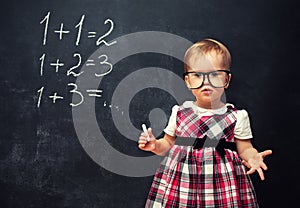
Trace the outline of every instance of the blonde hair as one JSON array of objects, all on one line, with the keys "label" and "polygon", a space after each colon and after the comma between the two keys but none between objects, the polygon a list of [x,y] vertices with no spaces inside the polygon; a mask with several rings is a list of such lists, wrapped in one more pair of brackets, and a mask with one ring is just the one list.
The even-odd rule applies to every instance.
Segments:
[{"label": "blonde hair", "polygon": [[206,55],[210,53],[214,52],[218,54],[222,55],[222,63],[225,69],[229,70],[231,65],[231,56],[229,50],[221,43],[215,40],[211,39],[206,39],[199,41],[192,45],[186,52],[184,58],[184,71],[187,72],[189,68],[187,62],[189,60],[194,56],[197,55]]}]

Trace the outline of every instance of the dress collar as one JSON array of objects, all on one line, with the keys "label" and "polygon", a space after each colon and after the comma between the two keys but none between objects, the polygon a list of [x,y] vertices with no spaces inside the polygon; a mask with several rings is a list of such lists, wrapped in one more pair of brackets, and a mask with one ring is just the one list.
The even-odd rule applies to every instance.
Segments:
[{"label": "dress collar", "polygon": [[216,109],[208,109],[197,106],[194,101],[186,101],[183,103],[183,107],[186,108],[191,108],[198,114],[205,114],[209,115],[218,114],[223,114],[227,111],[227,107],[229,106],[234,107],[234,105],[229,103],[226,103],[223,107]]}]

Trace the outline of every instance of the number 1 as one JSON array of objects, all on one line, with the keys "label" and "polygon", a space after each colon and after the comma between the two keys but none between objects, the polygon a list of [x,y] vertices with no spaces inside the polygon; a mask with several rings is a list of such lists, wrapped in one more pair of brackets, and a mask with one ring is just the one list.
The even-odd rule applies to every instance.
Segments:
[{"label": "number 1", "polygon": [[46,45],[47,38],[48,28],[49,20],[50,16],[50,12],[48,12],[44,19],[39,23],[42,24],[46,21],[44,30],[43,45]]},{"label": "number 1", "polygon": [[38,109],[40,106],[41,98],[43,93],[44,87],[44,86],[40,88],[37,92],[39,93],[37,105]]},{"label": "number 1", "polygon": [[77,28],[79,27],[76,41],[76,46],[80,45],[79,44],[80,39],[81,35],[81,34],[83,23],[85,16],[86,15],[82,15],[80,22],[74,27]]}]

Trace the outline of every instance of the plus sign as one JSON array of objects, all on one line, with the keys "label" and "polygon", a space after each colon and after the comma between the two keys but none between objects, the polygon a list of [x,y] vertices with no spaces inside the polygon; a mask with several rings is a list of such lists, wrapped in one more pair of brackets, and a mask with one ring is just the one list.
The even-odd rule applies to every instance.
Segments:
[{"label": "plus sign", "polygon": [[71,32],[69,31],[63,30],[64,25],[62,24],[64,23],[61,23],[60,30],[55,30],[54,32],[59,34],[59,40],[62,40],[63,38],[63,34],[66,34]]},{"label": "plus sign", "polygon": [[58,58],[56,61],[56,63],[50,63],[50,66],[55,66],[56,70],[57,73],[59,68],[59,67],[64,66],[64,63],[60,63]]},{"label": "plus sign", "polygon": [[53,100],[53,103],[55,103],[57,99],[63,99],[63,97],[62,96],[58,96],[56,91],[53,95],[49,96],[49,98]]}]

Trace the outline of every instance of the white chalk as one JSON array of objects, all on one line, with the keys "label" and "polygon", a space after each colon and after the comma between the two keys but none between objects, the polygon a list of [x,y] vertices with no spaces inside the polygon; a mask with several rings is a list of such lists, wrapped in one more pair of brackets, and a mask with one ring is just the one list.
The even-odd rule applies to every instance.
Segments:
[{"label": "white chalk", "polygon": [[150,141],[150,138],[145,124],[142,124],[142,128],[144,133],[145,133],[147,137],[147,141]]}]

